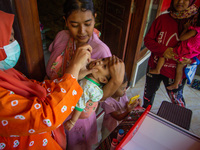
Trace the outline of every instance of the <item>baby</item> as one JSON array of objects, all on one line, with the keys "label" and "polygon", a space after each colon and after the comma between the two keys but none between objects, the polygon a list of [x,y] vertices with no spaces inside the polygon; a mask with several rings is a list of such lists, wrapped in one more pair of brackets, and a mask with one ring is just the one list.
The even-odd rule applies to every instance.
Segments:
[{"label": "baby", "polygon": [[79,118],[82,112],[85,108],[86,107],[86,103],[90,100],[91,101],[96,102],[100,101],[103,96],[103,91],[102,89],[103,85],[107,84],[110,78],[111,78],[108,64],[109,62],[109,57],[107,58],[99,59],[91,62],[87,67],[88,69],[92,69],[91,68],[98,70],[97,71],[92,73],[93,74],[88,75],[83,79],[79,81],[79,83],[83,90],[83,93],[76,106],[72,113],[71,119],[65,122],[64,124],[65,128],[69,131],[72,129],[76,122]]}]

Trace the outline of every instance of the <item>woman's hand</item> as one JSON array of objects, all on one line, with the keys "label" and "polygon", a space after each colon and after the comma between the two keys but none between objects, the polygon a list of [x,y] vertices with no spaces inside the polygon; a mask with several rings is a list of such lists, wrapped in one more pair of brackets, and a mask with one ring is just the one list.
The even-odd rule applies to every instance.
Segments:
[{"label": "woman's hand", "polygon": [[76,64],[80,65],[80,69],[84,68],[91,60],[91,56],[92,48],[89,44],[85,44],[77,48],[75,53],[73,57],[71,62],[75,64]]},{"label": "woman's hand", "polygon": [[113,55],[113,57],[110,57],[109,63],[109,67],[111,78],[115,80],[113,81],[119,82],[121,86],[122,81],[123,82],[125,71],[125,66],[123,61],[117,57]]},{"label": "woman's hand", "polygon": [[83,67],[80,71],[78,76],[78,80],[79,80],[83,79],[86,75],[96,72],[98,72],[98,69],[94,69],[94,68],[89,70],[85,67]]},{"label": "woman's hand", "polygon": [[90,45],[86,44],[84,45],[83,45],[78,48],[77,49],[69,65],[66,69],[66,73],[70,73],[70,74],[74,75],[74,76],[77,80],[79,75],[80,70],[86,67],[86,66],[90,61],[91,57],[92,47]]},{"label": "woman's hand", "polygon": [[86,76],[86,75],[97,72],[98,70],[99,69],[91,68],[93,69],[88,69],[87,66],[90,62],[96,60],[91,58],[89,63],[87,63],[87,65],[82,68],[81,69],[79,73],[78,80],[80,80]]},{"label": "woman's hand", "polygon": [[174,56],[177,56],[177,54],[173,52],[173,48],[172,47],[168,47],[170,48],[167,48],[163,55],[164,57],[164,58],[176,60]]}]

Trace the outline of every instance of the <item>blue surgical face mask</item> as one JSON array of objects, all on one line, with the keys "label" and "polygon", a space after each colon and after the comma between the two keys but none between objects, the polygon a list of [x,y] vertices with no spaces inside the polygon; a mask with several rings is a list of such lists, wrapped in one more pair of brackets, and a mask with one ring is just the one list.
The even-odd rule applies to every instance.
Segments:
[{"label": "blue surgical face mask", "polygon": [[19,43],[15,40],[14,42],[10,43],[10,44],[3,47],[4,50],[7,56],[6,59],[5,59],[1,61],[0,62],[0,70],[6,70],[14,67],[18,61],[21,52]]}]

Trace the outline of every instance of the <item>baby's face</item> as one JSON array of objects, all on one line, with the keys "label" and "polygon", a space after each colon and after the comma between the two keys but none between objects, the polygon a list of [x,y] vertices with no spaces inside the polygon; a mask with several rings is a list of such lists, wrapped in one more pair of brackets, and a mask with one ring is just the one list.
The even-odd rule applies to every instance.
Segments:
[{"label": "baby's face", "polygon": [[118,90],[116,91],[115,96],[122,97],[126,92],[127,87],[128,83],[128,81],[124,82],[126,83],[122,83]]},{"label": "baby's face", "polygon": [[94,78],[102,83],[107,83],[110,78],[109,66],[108,65],[109,61],[109,57],[101,59],[100,59],[90,62],[89,66],[88,64],[88,69],[96,69],[99,71],[92,73],[92,74]]}]

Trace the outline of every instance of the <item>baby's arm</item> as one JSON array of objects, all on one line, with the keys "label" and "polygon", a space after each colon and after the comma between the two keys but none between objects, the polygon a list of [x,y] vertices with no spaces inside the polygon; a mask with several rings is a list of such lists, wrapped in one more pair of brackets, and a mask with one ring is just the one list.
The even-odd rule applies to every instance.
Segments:
[{"label": "baby's arm", "polygon": [[136,107],[139,105],[141,105],[142,100],[140,99],[139,99],[134,103],[130,104],[129,105],[127,101],[127,107],[125,112],[123,113],[121,113],[117,111],[110,113],[113,118],[119,121],[120,121],[127,117],[130,112]]},{"label": "baby's arm", "polygon": [[118,112],[120,111],[116,111],[109,114],[115,119],[119,121],[120,121],[127,117],[128,115],[131,111],[130,112],[127,108],[126,111],[123,113]]},{"label": "baby's arm", "polygon": [[197,34],[196,30],[188,30],[188,29],[191,25],[191,21],[188,21],[184,26],[184,30],[182,32],[179,37],[180,41],[184,41],[196,35]]},{"label": "baby's arm", "polygon": [[188,31],[180,35],[179,39],[181,40],[179,41],[184,41],[190,38],[195,36],[197,33],[197,31],[195,30],[188,30]]},{"label": "baby's arm", "polygon": [[73,111],[72,118],[65,123],[64,124],[65,128],[69,131],[72,129],[78,119],[82,112],[75,109]]}]

